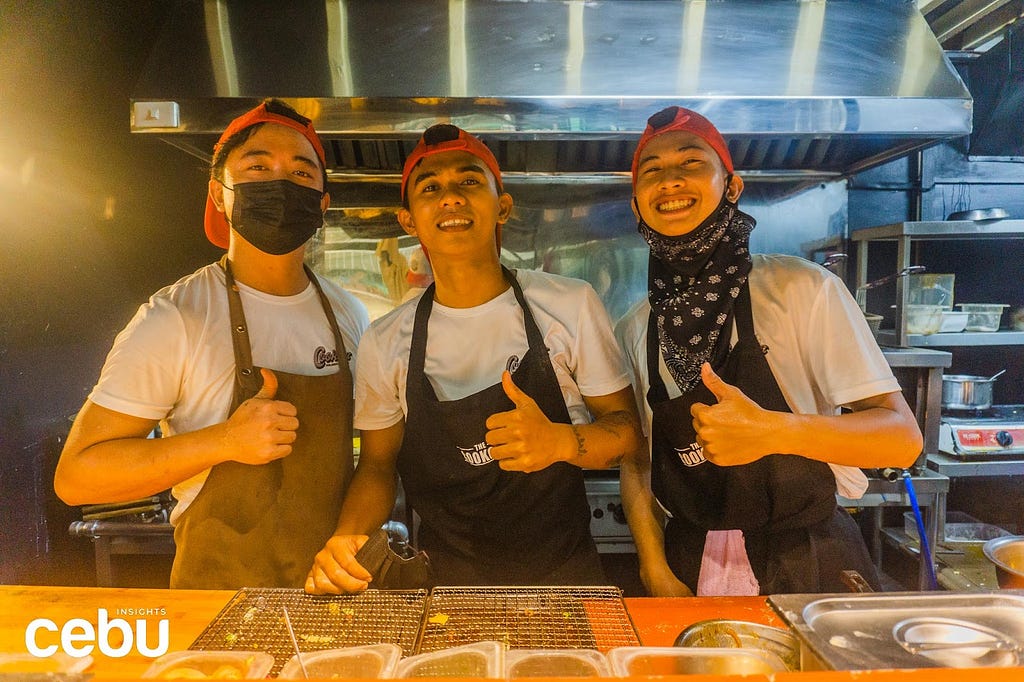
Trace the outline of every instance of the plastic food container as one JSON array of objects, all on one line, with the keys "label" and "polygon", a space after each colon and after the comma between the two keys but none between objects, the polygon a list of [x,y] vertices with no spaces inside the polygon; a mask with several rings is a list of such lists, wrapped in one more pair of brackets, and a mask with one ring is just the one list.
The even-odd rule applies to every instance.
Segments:
[{"label": "plastic food container", "polygon": [[908,275],[908,303],[918,305],[939,305],[947,310],[951,310],[953,306],[953,301],[955,274],[948,274],[921,273]]},{"label": "plastic food container", "polygon": [[998,331],[1003,310],[1009,306],[1005,304],[957,304],[961,311],[969,313],[965,331],[972,332],[993,332]]},{"label": "plastic food container", "polygon": [[506,653],[506,676],[510,679],[538,677],[610,677],[610,667],[605,656],[598,651],[585,649],[514,649]]},{"label": "plastic food container", "polygon": [[938,332],[941,327],[942,320],[943,306],[939,305],[912,305],[908,304],[906,308],[906,323],[907,333],[912,334],[930,335]]},{"label": "plastic food container", "polygon": [[264,678],[273,667],[274,657],[264,652],[231,650],[233,651],[183,651],[173,652],[160,657],[142,674],[142,678],[177,679],[255,679]]},{"label": "plastic food container", "polygon": [[0,653],[0,675],[14,674],[19,675],[56,674],[77,674],[86,670],[91,664],[93,660],[91,656],[75,658],[62,651],[58,651],[53,655],[45,658],[35,656],[29,653]]},{"label": "plastic food container", "polygon": [[284,666],[278,677],[284,679],[303,679],[303,665],[309,678],[329,679],[334,678],[348,678],[359,679],[392,677],[403,652],[399,646],[392,644],[380,644],[344,648],[321,650],[302,654],[302,666],[294,655]]},{"label": "plastic food container", "polygon": [[969,313],[962,311],[957,311],[943,310],[942,315],[940,329],[940,333],[958,333],[964,331],[968,322]]},{"label": "plastic food container", "polygon": [[504,674],[504,648],[501,642],[494,641],[483,641],[467,645],[411,656],[399,662],[395,677],[404,678],[433,677],[453,677],[502,678]]},{"label": "plastic food container", "polygon": [[784,672],[788,669],[779,657],[767,651],[736,648],[673,648],[651,647],[618,647],[607,652],[612,667],[613,675],[623,677],[653,675],[702,674],[709,675],[744,675],[759,674],[770,675],[777,672]]}]

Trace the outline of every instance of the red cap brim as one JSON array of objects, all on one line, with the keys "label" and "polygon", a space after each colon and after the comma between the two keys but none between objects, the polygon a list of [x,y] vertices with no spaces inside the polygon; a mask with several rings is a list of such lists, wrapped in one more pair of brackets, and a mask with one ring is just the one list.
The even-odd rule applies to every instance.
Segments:
[{"label": "red cap brim", "polygon": [[[321,163],[322,167],[326,168],[325,153],[321,142],[311,123],[305,124],[283,115],[267,111],[265,102],[232,121],[222,134],[214,147],[215,155],[226,141],[239,132],[253,125],[261,123],[273,123],[288,127],[301,133],[311,144]],[[205,233],[209,241],[220,248],[228,249],[230,236],[230,227],[224,213],[217,208],[208,194],[205,208],[204,223]]]}]

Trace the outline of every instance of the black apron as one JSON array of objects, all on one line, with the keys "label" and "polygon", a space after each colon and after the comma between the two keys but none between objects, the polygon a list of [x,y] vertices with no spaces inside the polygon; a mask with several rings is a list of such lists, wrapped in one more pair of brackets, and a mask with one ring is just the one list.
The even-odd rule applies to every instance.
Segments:
[{"label": "black apron", "polygon": [[[749,560],[762,594],[837,592],[848,591],[841,579],[841,570],[858,570],[877,590],[878,580],[858,527],[845,511],[836,505],[836,481],[828,464],[794,455],[772,454],[746,465],[719,466],[705,460],[697,441],[689,409],[696,402],[713,405],[718,401],[703,383],[682,396],[670,400],[659,370],[659,353],[657,325],[651,314],[647,332],[647,361],[650,386],[647,398],[653,412],[652,439],[652,489],[660,504],[672,515],[665,529],[665,550],[670,566],[682,582],[693,587],[697,584],[706,534],[710,530],[743,530]],[[765,410],[791,412],[765,358],[767,351],[755,337],[748,284],[744,286],[736,302],[735,315],[738,339],[721,368],[714,368],[724,381],[737,387]]]},{"label": "black apron", "polygon": [[[275,398],[295,404],[300,425],[290,455],[259,466],[230,461],[213,466],[198,495],[175,523],[176,554],[171,575],[171,588],[236,589],[241,586],[302,588],[315,557],[336,528],[343,496],[353,473],[352,438],[352,379],[344,343],[330,304],[313,273],[306,268],[307,275],[315,287],[335,340],[338,372],[329,375],[307,376],[274,370],[280,384]],[[231,414],[243,402],[257,393],[263,384],[259,369],[253,366],[249,337],[238,291],[226,257],[220,262],[225,271],[236,368]]]},{"label": "black apron", "polygon": [[[491,459],[485,441],[487,417],[515,408],[499,383],[459,400],[439,401],[424,371],[428,323],[434,300],[434,285],[429,286],[418,303],[412,337],[406,393],[408,412],[397,465],[408,504],[421,517],[418,546],[429,554],[434,584],[458,585],[539,585],[606,584],[589,526],[590,515],[581,468],[560,461],[536,473],[505,472]],[[570,423],[570,418],[540,332],[514,274],[502,268],[523,311],[529,349],[513,374],[516,385],[535,400],[551,422]]]}]

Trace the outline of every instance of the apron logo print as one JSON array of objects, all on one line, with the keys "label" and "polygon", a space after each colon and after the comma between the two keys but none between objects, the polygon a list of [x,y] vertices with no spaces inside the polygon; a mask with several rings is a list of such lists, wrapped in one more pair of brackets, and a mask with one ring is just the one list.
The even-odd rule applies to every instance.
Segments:
[{"label": "apron logo print", "polygon": [[703,454],[703,448],[697,443],[692,443],[684,449],[674,448],[677,454],[684,465],[688,467],[693,467],[698,466],[707,461]]},{"label": "apron logo print", "polygon": [[314,366],[318,369],[323,369],[324,367],[337,365],[337,349],[328,351],[324,346],[318,346],[314,352]]},{"label": "apron logo print", "polygon": [[480,443],[470,448],[465,448],[458,446],[460,452],[467,463],[473,466],[482,466],[494,461],[490,454],[490,446],[485,443]]},{"label": "apron logo print", "polygon": [[521,360],[517,355],[513,355],[508,358],[505,369],[511,374],[514,374],[520,365],[521,364]]}]

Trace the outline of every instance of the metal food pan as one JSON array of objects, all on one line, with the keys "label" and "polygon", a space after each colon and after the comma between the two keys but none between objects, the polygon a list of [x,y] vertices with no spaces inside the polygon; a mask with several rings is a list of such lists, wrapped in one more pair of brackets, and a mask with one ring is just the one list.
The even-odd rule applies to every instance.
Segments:
[{"label": "metal food pan", "polygon": [[635,629],[625,609],[620,589],[613,587],[437,587],[431,590],[419,645],[419,652],[430,652],[484,640],[500,641],[509,649],[594,649],[605,653],[615,647],[640,645]]},{"label": "metal food pan", "polygon": [[377,644],[396,644],[405,656],[415,653],[422,624],[427,594],[426,590],[393,591],[371,590],[355,595],[314,596],[297,589],[259,588],[241,588],[188,648],[195,650],[249,650],[264,651],[274,656],[275,663],[268,676],[275,678],[287,661],[295,654],[284,618],[283,608],[287,608],[299,649],[304,652]]}]

